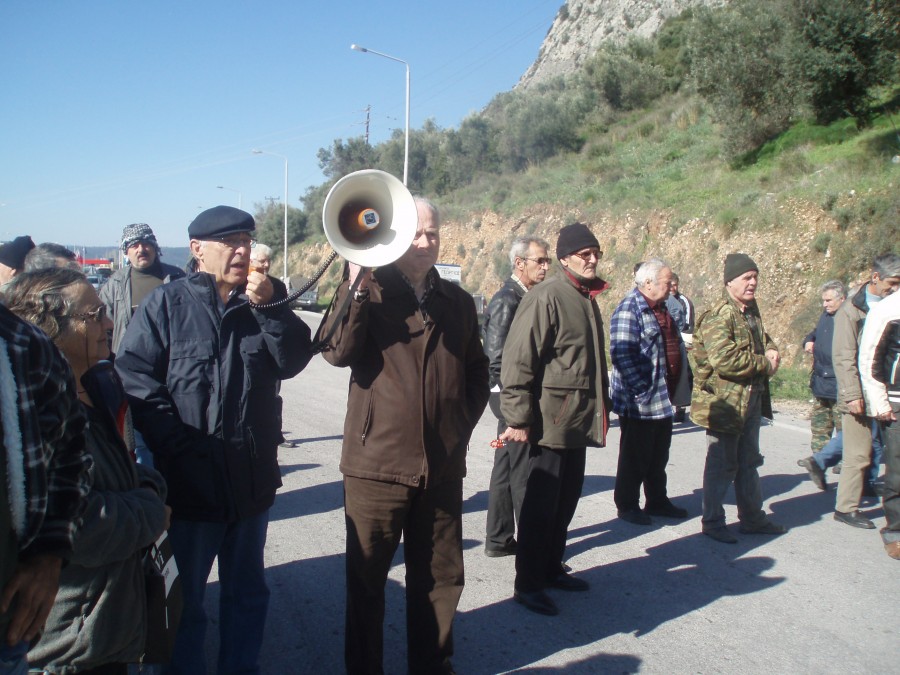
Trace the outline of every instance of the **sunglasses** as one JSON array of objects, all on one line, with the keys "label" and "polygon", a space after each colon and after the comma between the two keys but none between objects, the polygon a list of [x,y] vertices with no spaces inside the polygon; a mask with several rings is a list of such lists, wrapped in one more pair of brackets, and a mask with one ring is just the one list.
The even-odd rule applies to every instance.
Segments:
[{"label": "sunglasses", "polygon": [[580,251],[574,252],[570,255],[576,256],[583,260],[583,261],[588,262],[593,256],[598,261],[602,260],[603,255],[603,251],[596,249],[587,249]]},{"label": "sunglasses", "polygon": [[522,259],[534,262],[540,266],[547,265],[547,266],[551,265],[552,261],[549,257],[534,258],[530,258],[526,257]]},{"label": "sunglasses", "polygon": [[69,318],[85,321],[91,320],[101,324],[107,319],[107,310],[105,305],[102,305],[94,310],[89,312],[73,314],[69,315]]}]

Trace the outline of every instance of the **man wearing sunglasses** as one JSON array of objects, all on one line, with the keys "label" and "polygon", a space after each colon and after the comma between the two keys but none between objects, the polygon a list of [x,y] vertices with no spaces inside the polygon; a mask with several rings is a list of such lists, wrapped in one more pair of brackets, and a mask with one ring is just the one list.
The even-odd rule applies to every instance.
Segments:
[{"label": "man wearing sunglasses", "polygon": [[251,214],[225,205],[201,212],[188,228],[192,255],[198,262],[199,271],[155,289],[139,306],[120,345],[115,365],[124,382],[137,426],[154,455],[155,465],[166,479],[173,520],[169,534],[182,582],[184,607],[169,672],[203,675],[207,670],[203,644],[207,620],[203,602],[207,580],[214,560],[218,556],[221,589],[220,644],[217,672],[257,672],[268,602],[263,556],[269,511],[281,482],[277,458],[281,412],[275,384],[300,372],[312,357],[310,330],[286,305],[261,309],[273,296],[273,285],[263,272],[249,270],[255,224]]},{"label": "man wearing sunglasses", "polygon": [[568,528],[579,501],[584,479],[586,446],[605,446],[609,407],[607,366],[605,357],[603,320],[595,298],[609,286],[597,276],[597,265],[602,256],[598,241],[585,224],[577,223],[561,229],[556,251],[563,273],[545,281],[524,296],[509,330],[501,367],[501,412],[508,426],[499,439],[506,442],[529,443],[528,476],[519,525],[516,559],[515,600],[534,612],[553,616],[559,611],[553,599],[544,590],[549,587],[565,591],[587,591],[589,583],[568,574],[562,565]]},{"label": "man wearing sunglasses", "polygon": [[[501,414],[499,405],[500,377],[503,350],[512,321],[524,294],[543,281],[551,263],[548,253],[549,243],[537,237],[518,237],[513,242],[509,254],[513,272],[490,301],[483,325],[484,350],[489,359],[489,367],[491,392],[489,403],[492,411],[498,417],[498,435],[505,431],[507,425]],[[490,482],[486,532],[485,553],[488,557],[500,557],[516,554],[515,523],[519,518],[526,485],[529,448],[528,443],[508,442],[496,448]]]}]

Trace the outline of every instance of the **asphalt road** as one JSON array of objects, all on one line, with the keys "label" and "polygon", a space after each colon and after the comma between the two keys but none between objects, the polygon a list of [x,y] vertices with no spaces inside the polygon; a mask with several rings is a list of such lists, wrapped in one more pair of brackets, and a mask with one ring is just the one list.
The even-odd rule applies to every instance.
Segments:
[{"label": "asphalt road", "polygon": [[[641,527],[618,520],[612,497],[619,435],[614,425],[606,448],[589,450],[584,491],[568,537],[567,563],[593,586],[587,594],[551,591],[562,611],[556,618],[533,614],[512,601],[514,559],[483,556],[484,530],[495,421],[487,410],[472,437],[464,486],[464,534],[466,586],[455,622],[455,669],[462,675],[505,673],[897,673],[900,644],[894,627],[900,599],[900,564],[885,555],[877,530],[859,530],[833,521],[834,491],[818,492],[795,462],[809,453],[808,422],[776,413],[775,424],[763,427],[760,440],[766,460],[761,472],[766,509],[791,531],[779,538],[739,535],[738,545],[722,545],[700,534],[701,481],[705,450],[704,430],[690,424],[676,425],[668,471],[670,498],[692,514],[687,521],[654,519],[654,526]],[[266,558],[272,596],[261,663],[263,674],[343,673],[344,535],[341,477],[338,466],[349,373],[315,358],[303,373],[283,385],[285,429],[296,447],[279,451],[284,485],[272,510]],[[401,547],[388,581],[385,627],[385,671],[405,674],[406,638]],[[862,507],[880,528],[885,522],[879,502],[869,499]],[[214,618],[218,591],[214,569],[209,586],[210,614]],[[217,626],[213,618],[207,651],[215,658]],[[730,523],[737,519],[732,493],[725,506]],[[301,313],[314,326],[318,315]],[[403,415],[403,401],[397,401],[397,414]]]}]

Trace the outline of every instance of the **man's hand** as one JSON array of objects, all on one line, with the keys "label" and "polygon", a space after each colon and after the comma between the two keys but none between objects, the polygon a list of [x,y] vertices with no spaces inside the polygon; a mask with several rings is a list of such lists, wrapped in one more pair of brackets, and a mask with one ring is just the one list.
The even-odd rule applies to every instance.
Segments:
[{"label": "man's hand", "polygon": [[273,285],[266,274],[256,271],[251,271],[248,275],[246,289],[249,300],[255,304],[266,304],[271,300],[274,290]]},{"label": "man's hand", "polygon": [[859,399],[848,402],[848,407],[849,411],[852,415],[859,416],[865,416],[865,404],[863,399]]},{"label": "man's hand", "polygon": [[890,423],[896,421],[896,417],[894,413],[889,409],[887,412],[879,414],[875,417],[878,421]]},{"label": "man's hand", "polygon": [[773,349],[770,349],[765,352],[765,355],[769,362],[769,375],[772,376],[776,373],[779,368],[780,364],[780,355],[778,351]]},{"label": "man's hand", "polygon": [[353,263],[348,263],[349,267],[349,279],[351,286],[361,272],[363,272],[363,276],[357,289],[357,291],[362,291],[367,287],[368,282],[372,275],[372,271],[371,268],[365,268]]},{"label": "man's hand", "polygon": [[6,613],[15,599],[15,610],[11,619],[6,637],[7,645],[15,645],[24,640],[29,642],[36,637],[47,619],[54,602],[58,589],[62,559],[55,555],[46,554],[35,556],[19,562],[17,568],[0,596],[0,610]]},{"label": "man's hand", "polygon": [[815,343],[812,341],[810,341],[804,344],[804,350],[806,353],[813,354],[814,350]]},{"label": "man's hand", "polygon": [[515,428],[509,427],[499,436],[499,440],[506,442],[519,442],[523,443],[528,442],[528,435],[529,429],[528,427],[522,428]]}]

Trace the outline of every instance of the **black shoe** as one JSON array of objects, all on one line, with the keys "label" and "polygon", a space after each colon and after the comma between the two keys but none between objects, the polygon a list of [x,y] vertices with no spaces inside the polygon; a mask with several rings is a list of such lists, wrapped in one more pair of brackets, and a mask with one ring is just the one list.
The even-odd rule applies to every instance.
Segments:
[{"label": "black shoe", "polygon": [[743,534],[772,535],[776,536],[784,534],[787,532],[787,528],[779,524],[769,521],[765,521],[762,525],[754,527],[746,527],[742,524],[739,528],[739,531]]},{"label": "black shoe", "polygon": [[676,423],[683,423],[685,420],[685,409],[680,407],[675,410],[673,422]]},{"label": "black shoe", "polygon": [[722,526],[723,527],[714,528],[706,530],[703,530],[703,534],[721,543],[731,544],[735,544],[739,541],[734,537],[726,527]]},{"label": "black shoe", "polygon": [[886,491],[884,485],[881,483],[866,483],[862,493],[864,497],[873,498],[880,498],[884,497]]},{"label": "black shoe", "polygon": [[688,510],[678,507],[669,501],[668,503],[655,507],[645,507],[644,511],[645,515],[679,519],[684,519],[688,517]]},{"label": "black shoe", "polygon": [[517,549],[517,542],[513,540],[505,546],[498,548],[485,548],[484,553],[487,557],[496,558],[516,555]]},{"label": "black shoe", "polygon": [[802,467],[807,470],[810,478],[816,487],[825,492],[828,488],[825,473],[812,456],[797,461],[798,466]]},{"label": "black shoe", "polygon": [[845,523],[854,527],[865,529],[874,529],[875,527],[874,523],[863,515],[857,510],[847,513],[836,511],[834,513],[834,519],[839,522]]},{"label": "black shoe", "polygon": [[590,587],[589,583],[583,579],[577,578],[566,573],[561,573],[554,578],[548,581],[548,586],[565,591],[587,591]]},{"label": "black shoe", "polygon": [[554,616],[558,614],[559,610],[555,603],[547,594],[540,590],[531,592],[514,590],[514,600],[522,605],[531,611],[541,614],[550,616]]},{"label": "black shoe", "polygon": [[638,509],[630,509],[626,510],[618,510],[618,517],[621,519],[636,525],[651,525],[652,521],[650,517],[642,511]]}]

